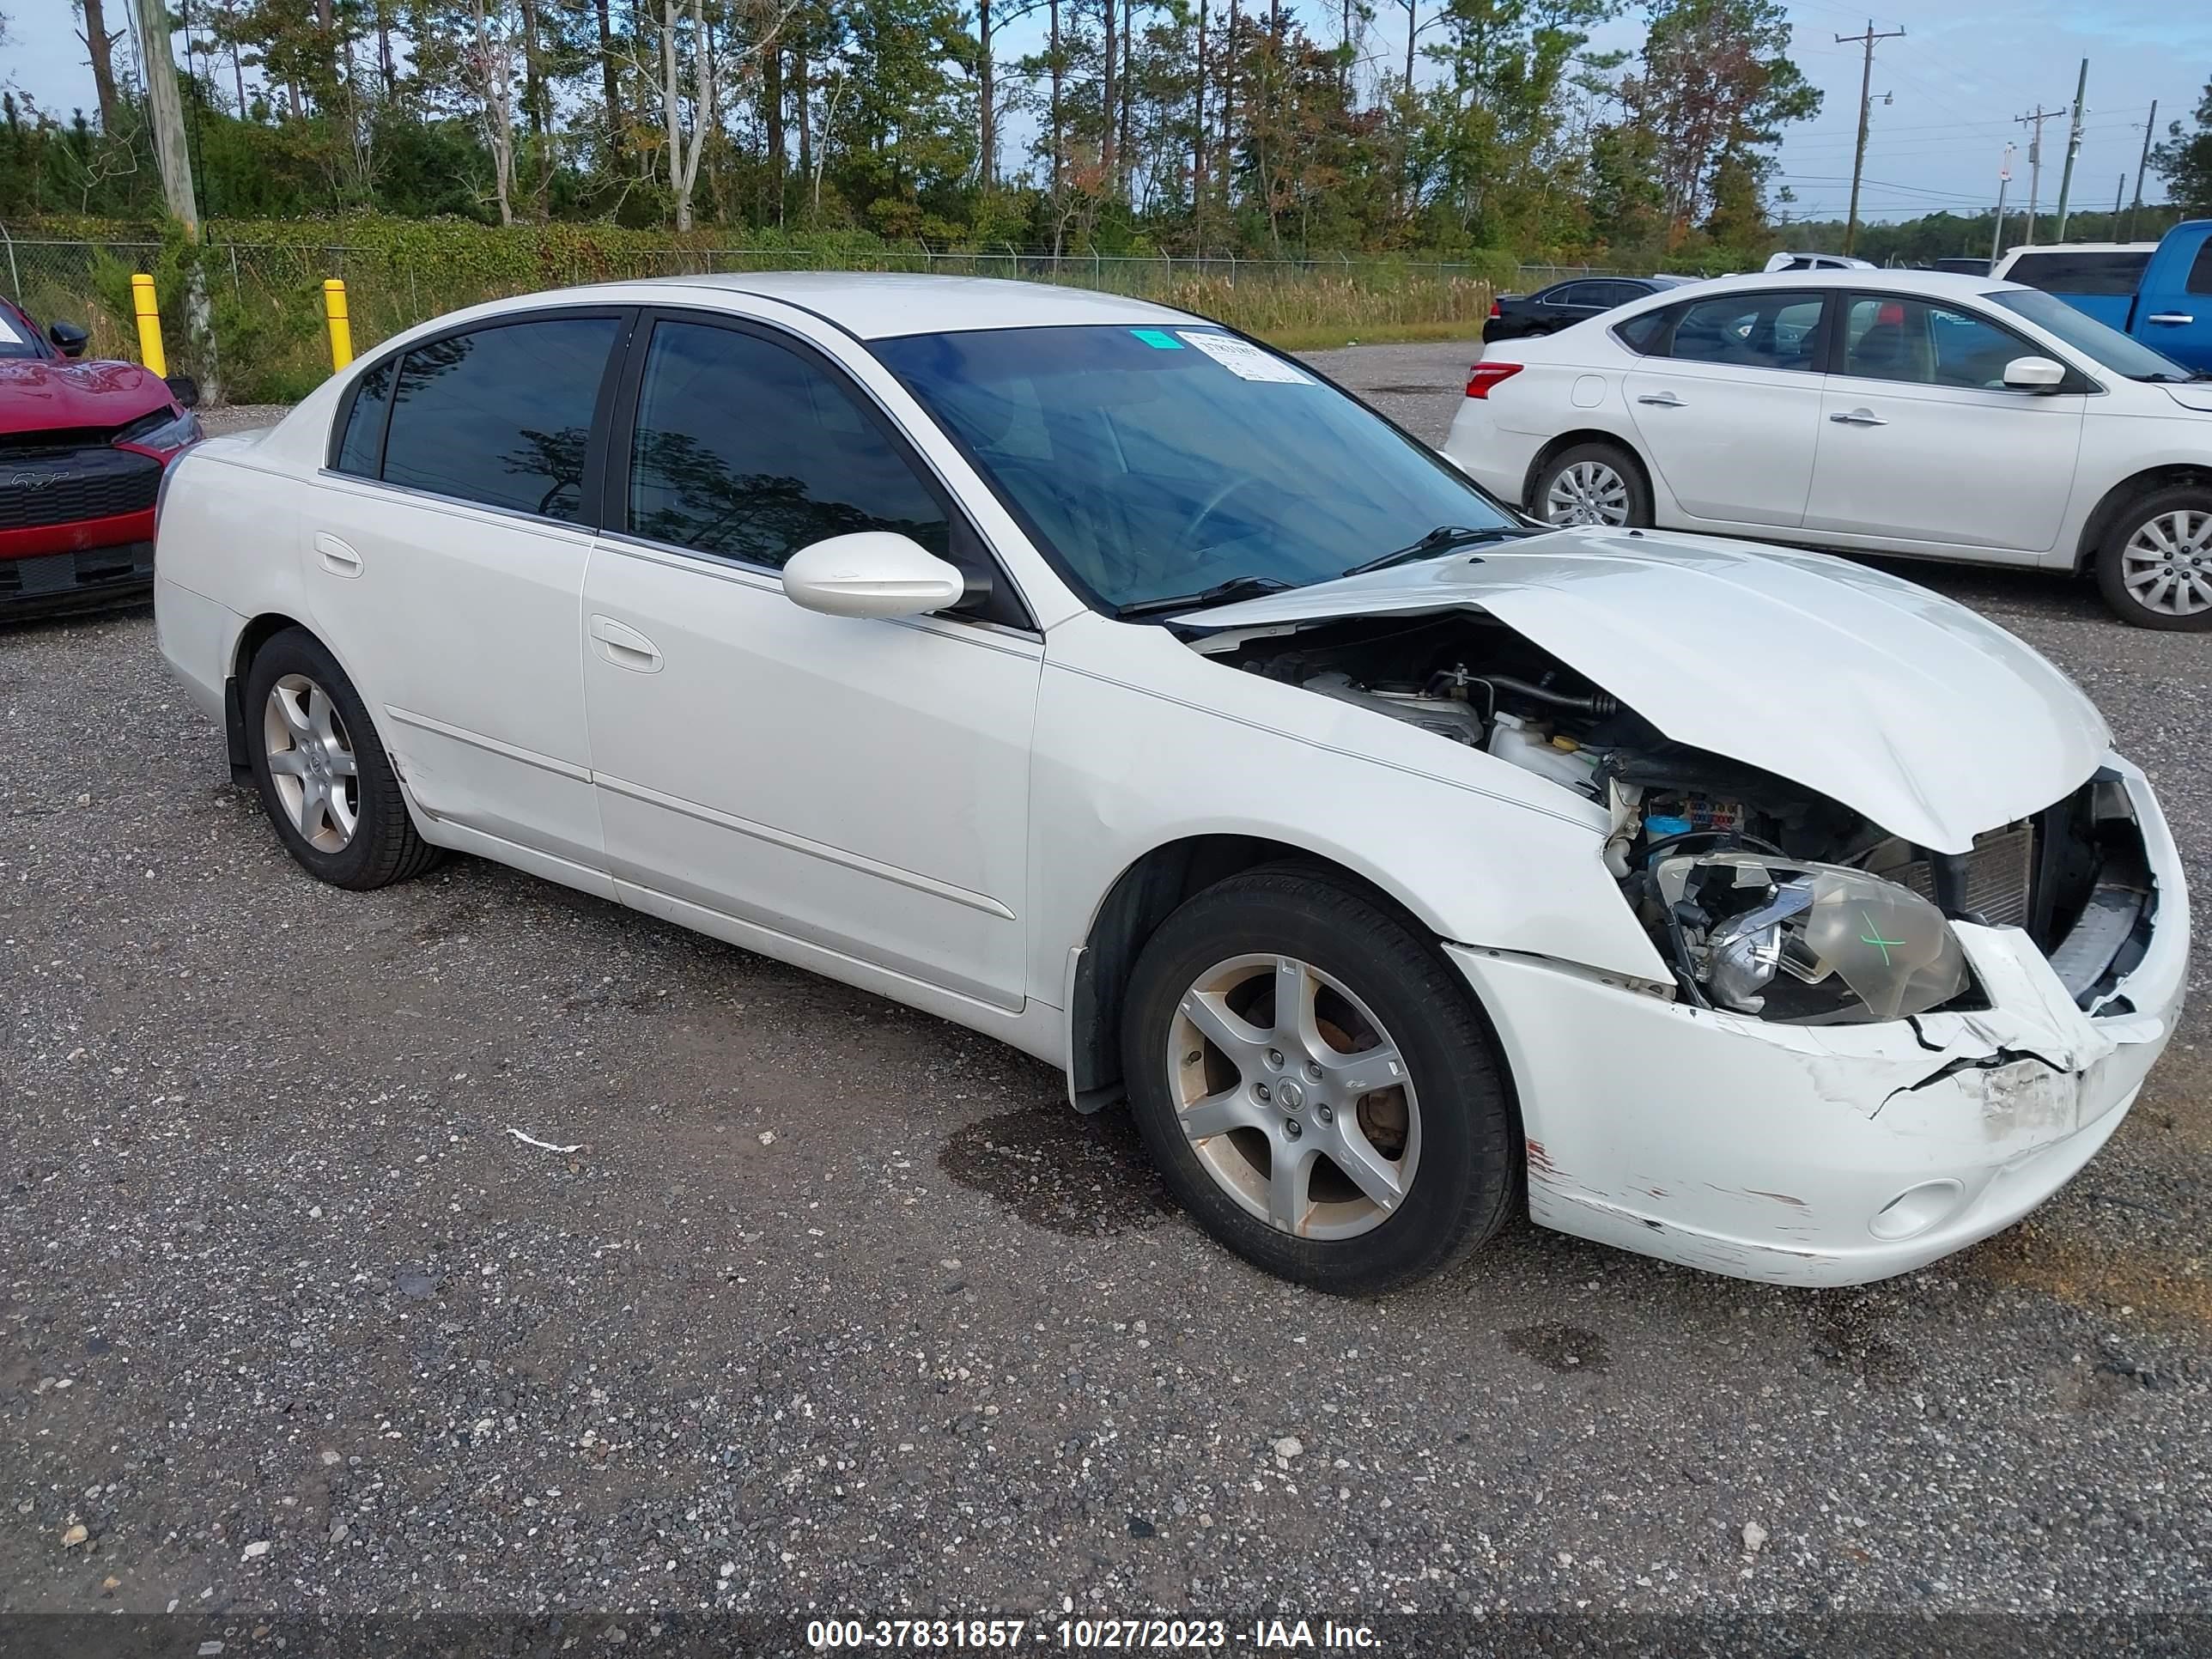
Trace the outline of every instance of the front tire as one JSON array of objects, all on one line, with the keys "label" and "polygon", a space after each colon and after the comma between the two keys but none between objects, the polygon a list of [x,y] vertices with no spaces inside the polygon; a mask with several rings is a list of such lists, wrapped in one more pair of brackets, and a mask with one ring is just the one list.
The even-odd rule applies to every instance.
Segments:
[{"label": "front tire", "polygon": [[1609,527],[1649,527],[1654,520],[1650,492],[1639,466],[1627,451],[1612,443],[1593,441],[1572,446],[1553,457],[1540,471],[1530,491],[1530,510],[1535,517],[1553,525]]},{"label": "front tire", "polygon": [[1195,1220],[1218,1240],[1267,1272],[1336,1294],[1375,1294],[1450,1268],[1493,1236],[1519,1198],[1522,1166],[1517,1121],[1486,1023],[1443,957],[1403,919],[1326,872],[1279,865],[1239,874],[1186,902],[1148,942],[1132,975],[1123,1022],[1123,1070],[1138,1127],[1168,1186]]},{"label": "front tire", "polygon": [[2182,485],[2156,491],[2133,504],[2118,519],[2099,550],[2094,569],[2100,592],[2115,614],[2130,625],[2167,631],[2212,630],[2212,487]]},{"label": "front tire", "polygon": [[326,647],[303,629],[293,628],[269,638],[252,659],[242,695],[250,765],[260,799],[282,842],[297,862],[319,879],[350,890],[370,890],[421,874],[438,861],[441,851],[421,840],[410,819],[398,782],[361,697]]}]

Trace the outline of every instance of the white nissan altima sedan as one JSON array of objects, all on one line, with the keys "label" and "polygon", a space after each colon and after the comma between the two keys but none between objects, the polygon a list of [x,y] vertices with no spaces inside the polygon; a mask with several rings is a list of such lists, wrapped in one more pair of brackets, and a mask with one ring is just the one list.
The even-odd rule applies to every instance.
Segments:
[{"label": "white nissan altima sedan", "polygon": [[1918,1266],[2006,1225],[2052,1194],[2112,1136],[2171,1033],[2183,990],[2188,902],[2159,805],[2085,696],[2033,650],[1964,609],[1899,580],[1823,557],[1623,528],[1530,529],[1428,450],[1303,367],[1197,317],[1100,294],[963,279],[780,275],[614,284],[495,303],[413,330],[330,380],[272,430],[205,442],[171,471],[158,537],[160,640],[299,864],[338,886],[368,890],[420,872],[448,848],[495,859],[991,1033],[1065,1070],[1077,1109],[1127,1101],[1172,1189],[1207,1231],[1267,1269],[1340,1292],[1378,1291],[1470,1253],[1522,1206],[1547,1226],[1722,1273],[1803,1285],[1863,1281]]}]

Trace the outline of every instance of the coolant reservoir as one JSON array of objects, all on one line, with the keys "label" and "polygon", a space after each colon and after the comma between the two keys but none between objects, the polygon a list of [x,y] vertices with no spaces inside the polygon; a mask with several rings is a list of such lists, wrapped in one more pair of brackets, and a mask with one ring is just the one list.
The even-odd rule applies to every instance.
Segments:
[{"label": "coolant reservoir", "polygon": [[1581,793],[1590,794],[1596,756],[1586,750],[1560,749],[1533,731],[1514,714],[1497,714],[1486,747],[1491,754]]}]

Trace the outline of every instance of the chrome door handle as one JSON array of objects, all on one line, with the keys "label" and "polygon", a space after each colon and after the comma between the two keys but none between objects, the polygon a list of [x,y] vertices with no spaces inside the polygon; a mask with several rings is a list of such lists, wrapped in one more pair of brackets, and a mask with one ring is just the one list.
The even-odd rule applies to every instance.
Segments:
[{"label": "chrome door handle", "polygon": [[1876,427],[1888,424],[1887,421],[1863,408],[1854,410],[1832,414],[1829,417],[1832,422],[1867,427]]},{"label": "chrome door handle", "polygon": [[2149,315],[2144,319],[2148,323],[2155,325],[2189,325],[2196,320],[2191,313],[2162,313]]},{"label": "chrome door handle", "polygon": [[359,556],[342,539],[327,532],[318,532],[313,538],[313,545],[322,568],[331,574],[345,578],[357,578],[362,574],[363,563]]},{"label": "chrome door handle", "polygon": [[1640,404],[1660,408],[1679,408],[1686,406],[1684,401],[1671,392],[1662,393],[1641,395],[1637,401]]},{"label": "chrome door handle", "polygon": [[652,673],[660,672],[664,661],[657,647],[642,634],[612,618],[595,614],[591,617],[590,634],[601,657],[612,665],[636,672]]}]

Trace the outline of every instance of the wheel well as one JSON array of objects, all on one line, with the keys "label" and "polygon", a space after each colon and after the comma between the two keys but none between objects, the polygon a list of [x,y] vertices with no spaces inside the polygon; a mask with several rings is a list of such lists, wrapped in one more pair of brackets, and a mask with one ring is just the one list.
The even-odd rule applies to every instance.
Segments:
[{"label": "wheel well", "polygon": [[2212,467],[2180,464],[2150,469],[2122,481],[2107,491],[2085,521],[2075,556],[2075,568],[2077,572],[2090,566],[2115,522],[2131,503],[2156,491],[2179,485],[2196,485],[2212,488]]},{"label": "wheel well", "polygon": [[1265,865],[1300,864],[1334,884],[1350,888],[1401,917],[1417,935],[1426,937],[1429,930],[1391,895],[1354,871],[1292,845],[1258,837],[1218,835],[1190,837],[1153,848],[1121,873],[1097,909],[1071,985],[1069,1071],[1073,1100],[1083,1112],[1097,1111],[1122,1097],[1121,1018],[1128,979],[1146,942],[1171,914],[1188,899],[1235,874]]},{"label": "wheel well", "polygon": [[1536,480],[1553,459],[1569,449],[1583,444],[1601,444],[1622,453],[1632,462],[1642,479],[1647,501],[1654,499],[1651,478],[1648,466],[1635,446],[1617,434],[1601,429],[1586,428],[1559,434],[1545,444],[1532,460],[1523,482],[1519,505],[1531,509]]},{"label": "wheel well", "polygon": [[254,657],[269,639],[287,629],[305,626],[289,616],[270,611],[251,619],[240,634],[225,687],[225,726],[228,763],[234,781],[245,785],[252,784],[241,689]]}]

